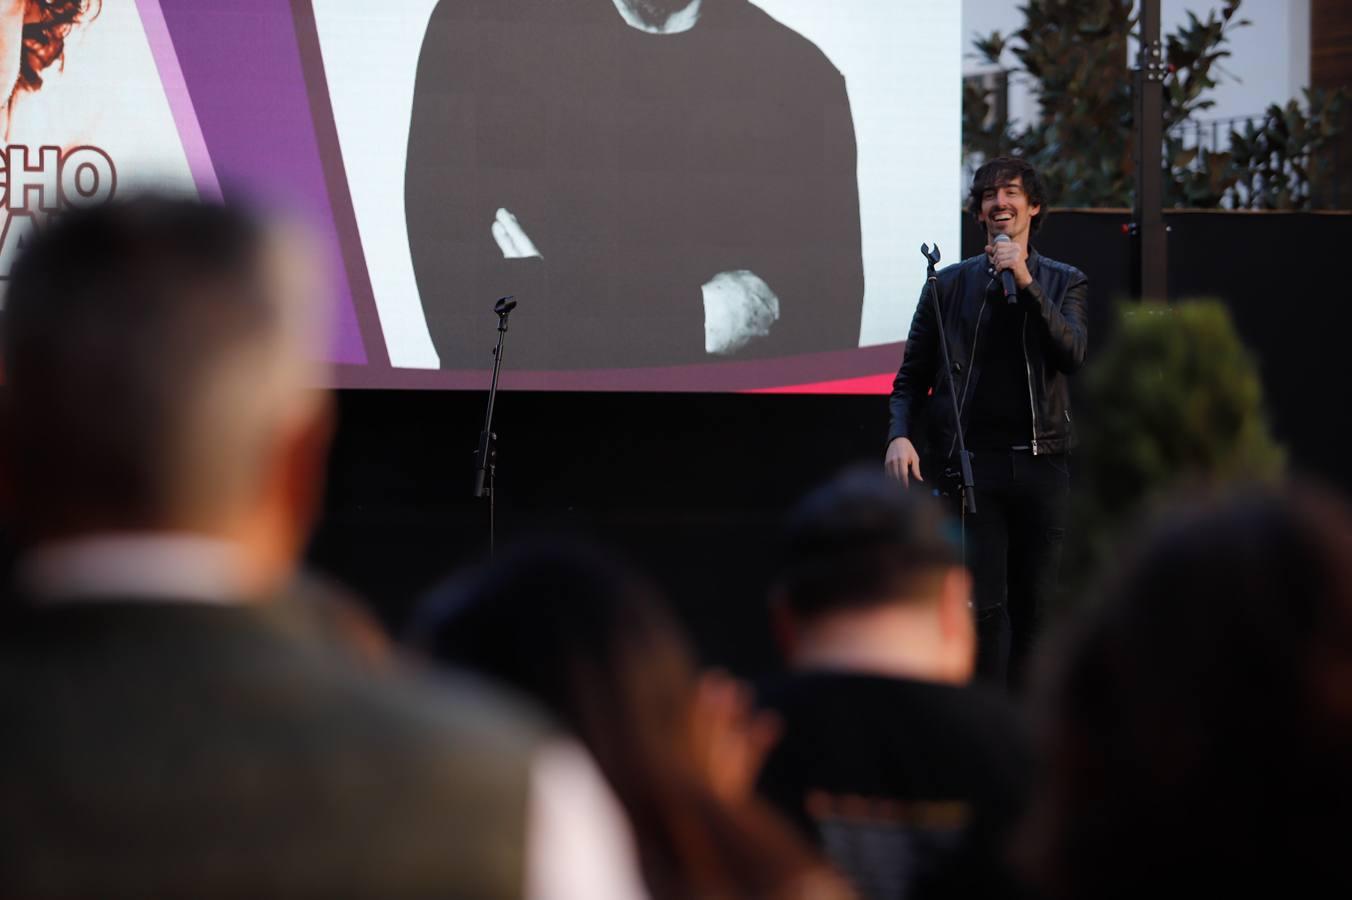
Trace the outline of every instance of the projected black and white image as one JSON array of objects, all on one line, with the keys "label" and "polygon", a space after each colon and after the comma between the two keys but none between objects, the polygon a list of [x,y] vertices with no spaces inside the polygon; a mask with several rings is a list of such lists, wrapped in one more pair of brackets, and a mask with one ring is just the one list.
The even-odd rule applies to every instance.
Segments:
[{"label": "projected black and white image", "polygon": [[635,0],[413,0],[394,18],[353,0],[314,0],[315,19],[344,167],[390,360],[395,367],[483,370],[491,366],[497,297],[516,296],[507,353],[510,369],[541,373],[791,359],[901,340],[923,269],[909,260],[921,240],[956,242],[958,98],[929,90],[919,75],[941,64],[944,42],[957,36],[958,12],[899,0]]},{"label": "projected black and white image", "polygon": [[414,268],[429,328],[443,366],[465,366],[483,353],[483,299],[511,293],[521,297],[520,327],[511,335],[513,359],[529,368],[636,366],[696,362],[709,356],[778,355],[853,347],[857,344],[863,290],[854,133],[844,80],[817,47],[745,0],[482,0],[443,0],[434,12],[421,49],[409,141],[405,202]]}]

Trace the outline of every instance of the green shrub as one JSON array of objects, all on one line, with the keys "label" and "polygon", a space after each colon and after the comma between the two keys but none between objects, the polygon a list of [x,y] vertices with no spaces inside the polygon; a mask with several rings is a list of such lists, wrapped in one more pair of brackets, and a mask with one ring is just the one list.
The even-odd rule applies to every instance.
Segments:
[{"label": "green shrub", "polygon": [[1278,480],[1284,472],[1284,452],[1272,437],[1266,416],[1257,362],[1241,342],[1223,302],[1200,300],[1168,306],[1149,303],[1120,306],[1116,330],[1086,371],[1072,537],[1066,569],[1066,597],[1078,596],[1108,560],[1124,529],[1180,490],[1214,490],[1240,482]]}]

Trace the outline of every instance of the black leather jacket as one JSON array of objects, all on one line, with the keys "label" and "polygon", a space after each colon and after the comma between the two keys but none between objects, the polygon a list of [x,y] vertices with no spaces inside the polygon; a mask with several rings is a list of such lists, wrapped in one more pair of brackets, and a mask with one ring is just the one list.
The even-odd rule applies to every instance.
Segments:
[{"label": "black leather jacket", "polygon": [[[1027,263],[1034,281],[1018,293],[1024,311],[1023,342],[1033,427],[1028,444],[1034,454],[1065,453],[1075,445],[1066,377],[1084,364],[1087,341],[1087,278],[1079,269],[1041,256],[1031,249]],[[922,289],[890,400],[889,443],[897,437],[911,438],[929,406],[929,454],[947,458],[955,455],[956,435],[947,385],[938,381],[942,359],[932,297]],[[990,318],[989,304],[1006,302],[983,254],[939,270],[937,278],[964,432],[968,425],[966,401],[982,372],[978,352],[983,326]]]}]

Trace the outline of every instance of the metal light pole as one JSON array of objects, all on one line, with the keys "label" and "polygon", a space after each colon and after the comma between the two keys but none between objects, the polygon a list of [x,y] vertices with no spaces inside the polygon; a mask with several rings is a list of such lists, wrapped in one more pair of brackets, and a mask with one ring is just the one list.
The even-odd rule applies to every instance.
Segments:
[{"label": "metal light pole", "polygon": [[1138,298],[1162,301],[1167,300],[1167,231],[1163,215],[1163,125],[1164,79],[1167,72],[1160,35],[1161,27],[1160,0],[1141,0],[1139,20],[1140,28],[1139,54],[1133,80],[1133,145],[1136,169],[1136,184],[1133,220],[1136,243],[1136,287]]}]

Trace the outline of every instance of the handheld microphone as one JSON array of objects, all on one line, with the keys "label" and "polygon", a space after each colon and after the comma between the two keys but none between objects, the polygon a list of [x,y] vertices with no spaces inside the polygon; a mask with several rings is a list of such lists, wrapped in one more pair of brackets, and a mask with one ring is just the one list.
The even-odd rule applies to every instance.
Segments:
[{"label": "handheld microphone", "polygon": [[[1008,304],[1013,305],[1017,303],[1017,288],[1012,270],[1005,269],[1000,272],[1001,279],[1005,296]],[[995,236],[994,241],[997,244],[1010,241],[1011,239],[1008,235],[1003,233]]]}]

